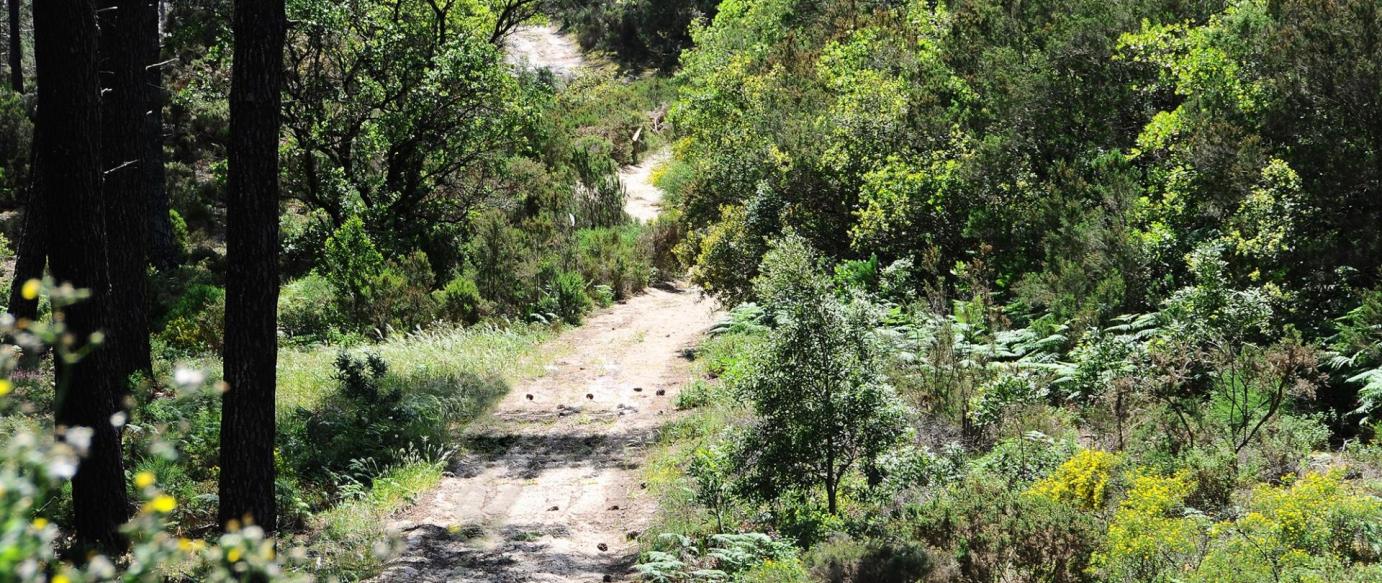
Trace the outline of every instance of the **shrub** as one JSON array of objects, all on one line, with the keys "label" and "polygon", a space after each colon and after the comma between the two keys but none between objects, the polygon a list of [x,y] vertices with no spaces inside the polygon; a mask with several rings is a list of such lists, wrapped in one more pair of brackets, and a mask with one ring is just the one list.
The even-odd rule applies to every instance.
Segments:
[{"label": "shrub", "polygon": [[1117,456],[1108,452],[1090,449],[1084,449],[1062,464],[1050,475],[1034,484],[1030,490],[1033,494],[1073,505],[1088,510],[1095,510],[1103,507],[1107,493],[1107,489],[1118,464]]},{"label": "shrub", "polygon": [[733,386],[753,407],[759,419],[746,439],[741,452],[749,489],[771,500],[786,491],[824,490],[827,512],[837,514],[839,489],[849,472],[877,467],[878,458],[902,441],[904,428],[904,407],[882,376],[881,347],[872,333],[878,317],[860,300],[846,305],[836,299],[829,279],[818,270],[819,258],[801,237],[790,235],[778,242],[765,258],[755,290],[778,323],[761,352],[752,355],[748,373]]},{"label": "shrub", "polygon": [[1088,580],[1086,569],[1098,544],[1100,531],[1096,518],[1087,512],[1068,504],[1010,489],[1002,484],[980,478],[966,478],[954,483],[915,510],[908,522],[919,540],[937,549],[932,555],[935,580],[993,581],[1003,580],[1026,581],[1077,582]]},{"label": "shrub", "polygon": [[734,305],[750,299],[752,292],[752,282],[757,271],[756,267],[764,249],[762,240],[748,232],[746,220],[746,212],[743,206],[722,207],[720,221],[709,228],[699,240],[688,239],[688,244],[695,244],[693,268],[689,272],[691,281],[719,299],[726,305]]},{"label": "shrub", "polygon": [[318,479],[340,476],[366,484],[377,473],[368,470],[389,467],[415,443],[420,444],[430,433],[443,431],[435,418],[440,412],[428,412],[405,401],[403,393],[399,388],[386,385],[387,364],[375,354],[358,359],[343,351],[336,358],[338,390],[315,410],[298,410],[284,451],[289,452],[300,474]]},{"label": "shrub", "polygon": [[361,219],[357,216],[350,218],[326,240],[323,258],[324,274],[349,312],[362,321],[370,303],[376,299],[376,286],[385,269],[384,258],[371,240]]},{"label": "shrub", "polygon": [[444,319],[469,325],[477,323],[481,318],[485,310],[485,302],[474,279],[466,275],[459,275],[451,280],[443,289],[436,292],[436,302]]},{"label": "shrub", "polygon": [[285,212],[280,219],[280,261],[283,273],[287,277],[295,277],[305,275],[321,262],[327,239],[332,235],[329,219],[323,211],[318,211],[305,214],[294,212]]},{"label": "shrub", "polygon": [[933,560],[926,548],[916,542],[891,540],[869,541],[860,541],[840,535],[813,547],[802,559],[808,567],[813,580],[831,583],[908,583],[924,580],[934,567]]},{"label": "shrub", "polygon": [[165,316],[167,322],[157,337],[169,347],[185,354],[197,354],[207,352],[218,352],[222,346],[224,334],[225,294],[224,288],[210,285],[193,285],[186,290]]},{"label": "shrub", "polygon": [[312,273],[299,279],[290,282],[281,287],[278,304],[278,327],[289,337],[321,338],[326,336],[333,328],[342,324],[339,306],[334,287],[326,278],[316,273]]},{"label": "shrub", "polygon": [[616,299],[623,300],[631,297],[649,284],[652,277],[652,268],[650,261],[640,243],[641,226],[632,225],[624,227],[603,229],[588,229],[578,232],[576,243],[576,260],[579,272],[590,282],[610,286]]},{"label": "shrub", "polygon": [[593,304],[586,292],[586,283],[579,273],[562,271],[557,273],[543,291],[540,299],[533,309],[534,314],[544,317],[550,315],[570,325],[579,325]]},{"label": "shrub", "polygon": [[1132,477],[1126,497],[1121,501],[1108,528],[1103,548],[1092,556],[1092,566],[1105,580],[1126,581],[1161,580],[1163,576],[1180,570],[1181,565],[1190,563],[1201,547],[1206,518],[1185,513],[1183,506],[1195,487],[1186,473],[1166,476],[1143,472]]},{"label": "shrub", "polygon": [[1382,535],[1375,532],[1375,526],[1382,517],[1382,501],[1358,491],[1342,481],[1339,471],[1326,474],[1313,473],[1289,480],[1280,486],[1260,485],[1253,489],[1246,514],[1235,520],[1217,524],[1209,531],[1214,540],[1204,560],[1196,566],[1196,581],[1246,582],[1266,580],[1307,580],[1326,573],[1324,580],[1360,580],[1346,574],[1352,564],[1377,562]]},{"label": "shrub", "polygon": [[434,275],[425,253],[418,251],[386,263],[384,270],[376,276],[371,285],[370,302],[367,308],[368,322],[382,333],[391,328],[395,330],[411,330],[434,321],[438,305],[432,294]]}]

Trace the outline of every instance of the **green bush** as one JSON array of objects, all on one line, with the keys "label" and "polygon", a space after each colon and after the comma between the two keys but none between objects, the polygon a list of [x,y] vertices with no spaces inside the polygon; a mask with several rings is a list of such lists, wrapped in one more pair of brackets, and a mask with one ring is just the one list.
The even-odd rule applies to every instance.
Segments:
[{"label": "green bush", "polygon": [[628,299],[648,285],[652,277],[652,267],[647,254],[640,243],[641,228],[635,225],[603,229],[586,229],[577,233],[576,246],[576,260],[578,269],[587,281],[608,286],[612,289],[615,299],[622,300]]},{"label": "green bush", "polygon": [[546,285],[538,302],[533,308],[531,313],[542,318],[552,317],[571,325],[578,325],[583,321],[584,315],[592,309],[593,303],[586,291],[587,283],[579,273],[563,271],[553,276],[550,283]]},{"label": "green bush", "polygon": [[224,338],[225,289],[212,285],[198,284],[188,288],[165,315],[165,323],[157,336],[166,346],[183,354],[197,354],[209,352],[219,352]]},{"label": "green bush", "polygon": [[290,338],[319,339],[325,338],[331,330],[343,324],[334,287],[326,278],[314,272],[283,285],[280,291],[278,306],[278,327]]},{"label": "green bush", "polygon": [[787,492],[815,495],[823,492],[827,513],[838,514],[841,488],[853,474],[876,468],[880,458],[901,443],[905,435],[905,408],[882,374],[882,346],[873,334],[879,316],[860,299],[846,304],[837,299],[830,279],[820,271],[819,255],[801,238],[791,234],[776,243],[765,258],[754,290],[777,322],[762,350],[752,355],[748,373],[732,385],[752,406],[760,421],[747,436],[741,450],[746,489],[770,501]]},{"label": "green bush", "polygon": [[370,238],[360,217],[356,216],[350,218],[326,240],[323,257],[324,275],[335,289],[338,297],[343,303],[348,312],[359,321],[368,320],[367,315],[371,303],[377,299],[377,286],[386,269],[385,260]]},{"label": "green bush", "polygon": [[386,384],[387,364],[375,354],[360,359],[342,351],[336,360],[338,390],[315,410],[299,410],[294,413],[293,432],[286,436],[287,447],[283,447],[300,475],[321,479],[344,475],[353,480],[368,483],[372,476],[371,466],[388,467],[407,451],[410,445],[423,443],[423,437],[439,436],[442,429],[435,417],[439,412],[427,410],[405,401],[402,389]]},{"label": "green bush", "polygon": [[444,319],[469,325],[479,322],[486,310],[484,298],[481,297],[479,289],[473,278],[466,275],[459,275],[451,280],[443,289],[436,292],[436,302]]}]

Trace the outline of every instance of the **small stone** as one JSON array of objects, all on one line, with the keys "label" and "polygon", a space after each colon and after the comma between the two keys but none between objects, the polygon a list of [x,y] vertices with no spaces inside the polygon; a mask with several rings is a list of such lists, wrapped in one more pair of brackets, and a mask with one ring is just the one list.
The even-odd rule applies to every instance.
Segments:
[{"label": "small stone", "polygon": [[593,400],[594,396],[593,394],[589,393],[586,396],[587,399],[592,400]]},{"label": "small stone", "polygon": [[647,487],[647,483],[645,482],[641,482],[640,485],[640,489],[646,489]]},{"label": "small stone", "polygon": [[640,531],[632,530],[626,533],[626,540],[631,541],[636,539],[640,535]]},{"label": "small stone", "polygon": [[597,549],[602,552],[604,552],[608,551],[608,545],[604,543],[600,543],[597,545]]},{"label": "small stone", "polygon": [[610,511],[616,511],[620,510],[620,506],[618,505],[614,505],[610,507],[609,508]]},{"label": "small stone", "polygon": [[526,397],[526,399],[530,401],[534,400],[534,396],[531,394],[527,394]]},{"label": "small stone", "polygon": [[634,387],[633,390],[635,392],[642,392],[644,388],[640,387]]},{"label": "small stone", "polygon": [[554,505],[549,508],[548,509],[549,512],[556,511],[560,510],[559,509],[559,507]]},{"label": "small stone", "polygon": [[655,392],[657,396],[665,396],[666,394],[666,390],[664,389],[659,389]]},{"label": "small stone", "polygon": [[602,579],[602,581],[608,583],[608,582],[612,582],[613,580],[612,576],[608,574],[605,574]]}]

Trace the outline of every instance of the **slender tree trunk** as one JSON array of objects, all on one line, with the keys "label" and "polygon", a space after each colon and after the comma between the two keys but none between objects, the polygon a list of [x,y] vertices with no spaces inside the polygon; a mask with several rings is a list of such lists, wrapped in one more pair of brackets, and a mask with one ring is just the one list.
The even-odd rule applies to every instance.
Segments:
[{"label": "slender tree trunk", "polygon": [[147,182],[149,128],[145,117],[151,106],[145,68],[149,65],[145,48],[150,38],[156,37],[156,19],[144,14],[153,8],[144,0],[98,0],[100,7],[100,71],[102,76],[101,149],[104,170],[103,193],[108,241],[112,300],[119,303],[119,310],[112,310],[106,348],[117,380],[124,388],[134,372],[151,370],[147,303],[148,230],[147,213],[150,186]]},{"label": "slender tree trunk", "polygon": [[[78,348],[108,321],[109,277],[106,253],[107,246],[101,190],[100,121],[100,88],[96,69],[97,32],[93,0],[43,0],[34,4],[36,75],[39,105],[35,141],[38,157],[41,190],[34,195],[43,198],[49,213],[49,254],[52,273],[56,279],[90,291],[90,298],[65,309],[64,322]],[[112,424],[112,417],[121,407],[105,350],[96,350],[76,364],[58,361],[56,368],[57,394],[55,405],[58,431],[85,426],[93,431],[88,450],[72,483],[75,534],[84,543],[111,548],[122,544],[118,529],[129,513],[118,428]]]},{"label": "slender tree trunk", "polygon": [[22,60],[22,36],[20,0],[8,0],[9,48],[10,85],[18,93],[24,93],[24,80]]},{"label": "slender tree trunk", "polygon": [[45,196],[40,183],[40,160],[38,144],[34,143],[31,155],[29,184],[23,215],[22,229],[17,246],[15,270],[10,292],[9,311],[16,319],[33,321],[37,318],[38,300],[24,298],[22,292],[25,282],[41,278],[47,262],[48,219],[46,211]]},{"label": "slender tree trunk", "polygon": [[140,16],[148,21],[142,25],[153,32],[144,38],[145,69],[148,95],[150,99],[148,114],[145,121],[148,126],[149,138],[145,143],[145,181],[149,195],[147,211],[150,242],[150,259],[156,268],[167,271],[180,261],[179,251],[176,246],[170,216],[170,203],[167,192],[164,159],[163,107],[165,100],[162,71],[161,23],[161,8],[159,0],[146,0],[148,4]]},{"label": "slender tree trunk", "polygon": [[234,51],[230,105],[230,140],[228,152],[226,333],[223,360],[228,389],[223,398],[219,520],[226,529],[238,521],[251,520],[269,532],[276,529],[273,452],[275,437],[276,314],[278,290],[278,156],[284,41],[286,25],[283,0],[236,0],[233,19]]}]

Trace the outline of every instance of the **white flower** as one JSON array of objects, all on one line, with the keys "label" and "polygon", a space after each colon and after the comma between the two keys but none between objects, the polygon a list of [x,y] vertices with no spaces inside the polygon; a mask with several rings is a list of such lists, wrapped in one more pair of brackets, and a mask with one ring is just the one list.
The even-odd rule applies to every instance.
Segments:
[{"label": "white flower", "polygon": [[126,413],[122,411],[114,413],[110,418],[111,425],[117,429],[124,427],[128,419],[128,417]]},{"label": "white flower", "polygon": [[94,430],[88,427],[72,427],[67,429],[64,435],[65,442],[75,449],[78,455],[85,456],[91,444],[92,439],[94,435]]},{"label": "white flower", "polygon": [[188,389],[200,387],[204,381],[205,377],[203,373],[199,370],[186,368],[178,368],[174,374],[174,381],[180,388]]}]

